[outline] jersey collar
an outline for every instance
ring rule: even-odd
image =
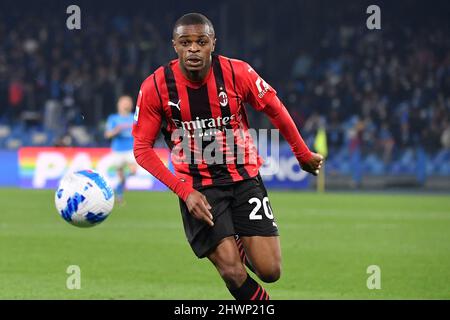
[[[205,84],[206,83],[207,83],[213,72],[212,71],[212,63],[206,76],[202,82],[195,82],[191,81],[185,76],[181,70],[178,59],[174,60],[173,59],[172,68],[173,72],[177,79],[178,80],[179,80],[184,84],[192,88],[199,88]],[[216,58],[213,55],[212,59]]]

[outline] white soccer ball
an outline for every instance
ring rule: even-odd
[[[78,227],[91,227],[99,224],[105,220],[113,209],[114,203],[114,192],[103,177],[98,172],[91,170],[80,170],[82,171],[70,172],[63,177],[55,194],[55,202],[58,212],[64,220]]]

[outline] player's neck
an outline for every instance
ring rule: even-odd
[[[179,62],[179,67],[186,79],[192,82],[203,82],[207,76],[210,70],[211,66],[211,58],[207,63],[203,69],[196,71],[190,71],[185,68],[185,66],[180,63]]]

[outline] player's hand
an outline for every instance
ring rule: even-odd
[[[121,133],[122,129],[121,130],[120,126],[117,126],[112,129],[108,131],[105,131],[104,137],[108,139],[114,138],[116,136]]]
[[[199,192],[194,190],[194,191],[190,193],[186,200],[186,204],[189,211],[195,218],[205,221],[208,225],[213,226],[214,224],[212,215],[210,211],[211,207],[206,198],[203,194]]]
[[[301,166],[303,170],[308,172],[316,176],[318,175],[322,166],[324,160],[323,156],[317,153],[312,153],[312,156],[310,160],[309,158],[309,161],[301,163]]]
[[[132,124],[123,123],[125,124],[121,124],[116,127],[118,129],[118,133],[120,133],[120,132],[128,129],[132,127]]]

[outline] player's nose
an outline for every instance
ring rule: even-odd
[[[189,46],[189,51],[192,52],[196,52],[200,51],[200,47],[197,43],[193,42],[192,43],[190,47]]]

